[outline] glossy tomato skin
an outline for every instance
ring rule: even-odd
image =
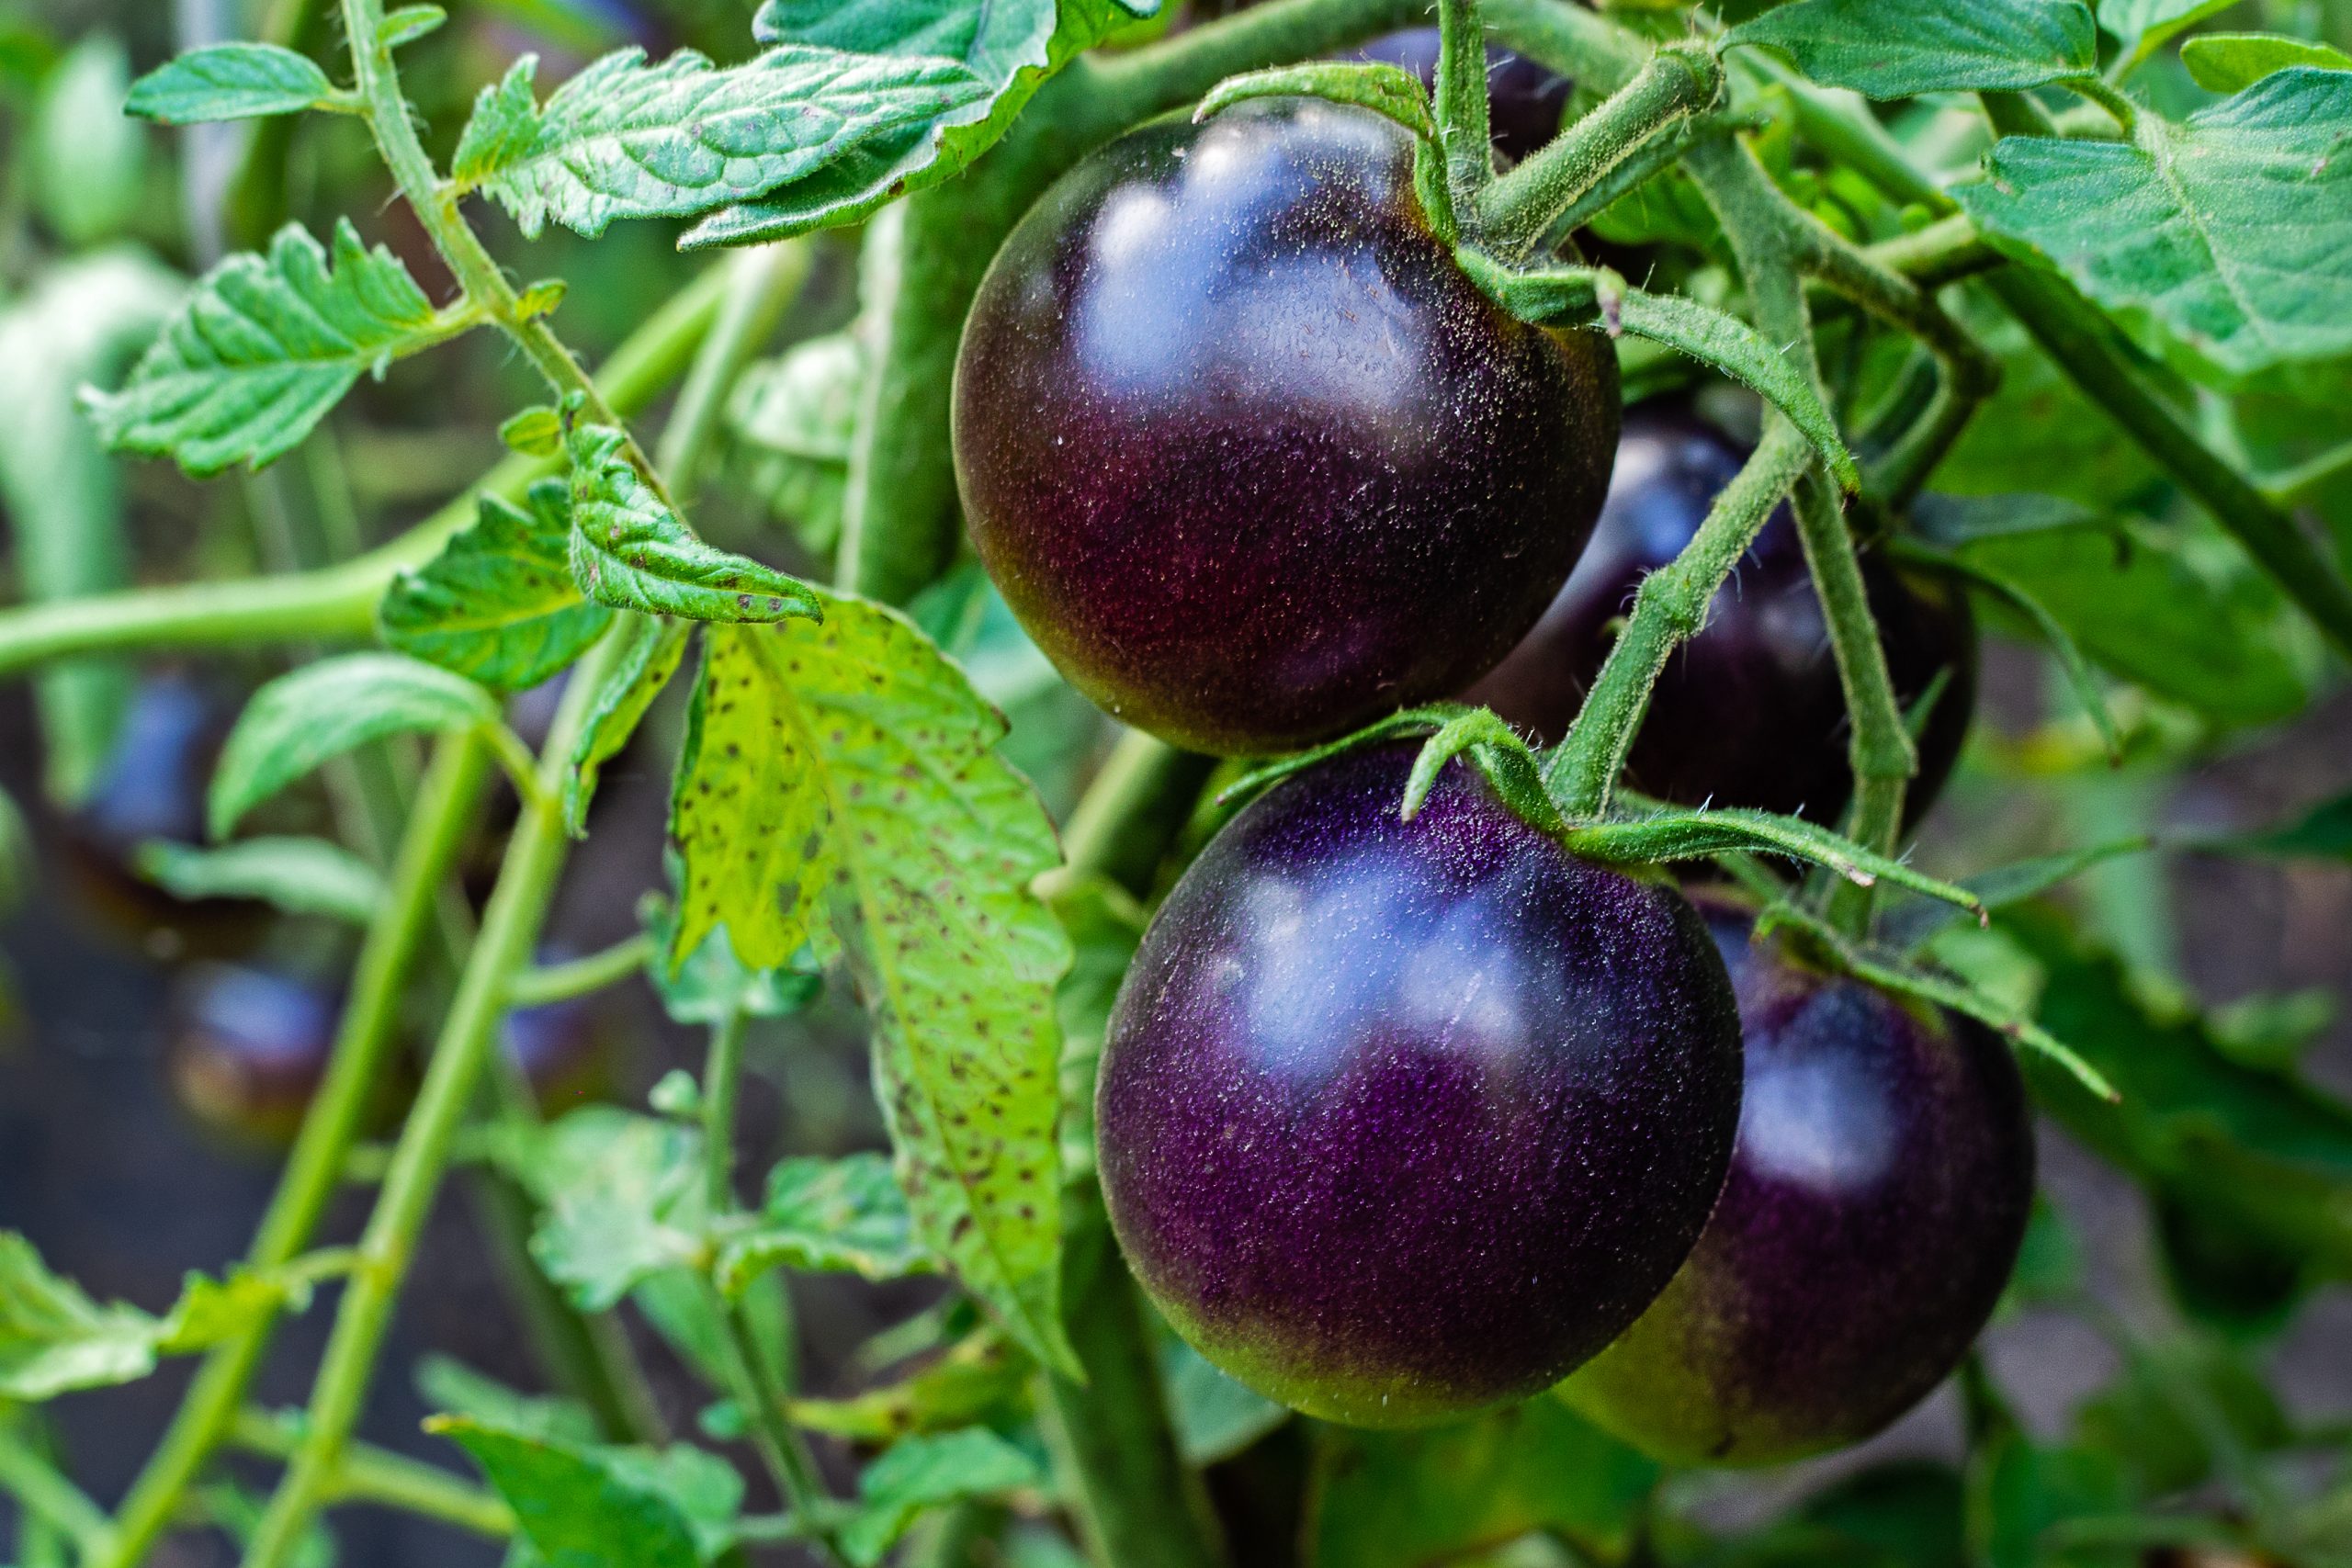
[[[1406,704],[1458,691],[1508,652],[1549,603],[1584,544],[1604,491],[1619,424],[1615,365],[1598,333],[1552,334],[1509,319],[1476,289],[1430,231],[1413,192],[1410,137],[1378,115],[1314,99],[1245,103],[1204,123],[1158,121],[1092,154],[1049,191],[1005,243],[983,284],[966,328],[956,376],[954,445],[966,513],[981,558],[1026,630],[1074,683],[1112,714],[1189,749],[1227,754],[1268,753],[1329,738]]]
[[[1858,1442],[1891,1424],[1952,1371],[1984,1325],[2013,1269],[2035,1186],[2033,1137],[2021,1078],[2007,1046],[1982,1024],[1798,964],[1769,945],[1750,946],[1747,919],[1727,908],[1709,911],[1733,975],[1744,1032],[1746,1087],[1737,1143],[1719,1204],[1687,1263],[1634,1325],[1564,1385],[1570,1402],[1617,1435],[1668,1463],[1777,1463]]]
[[[1515,53],[1490,44],[1487,51],[1490,130],[1494,146],[1514,163],[1527,158],[1558,135],[1573,86],[1570,81]],[[1441,43],[1440,29],[1432,27],[1400,30],[1372,40],[1357,51],[1360,59],[1395,64],[1415,74],[1433,93]]]
[[[1851,795],[1847,707],[1828,636],[1792,520],[1782,507],[1711,605],[1705,628],[1670,658],[1628,760],[1628,780],[1642,791],[1682,804],[1751,807],[1836,826]],[[1498,667],[1464,694],[1552,743],[1566,732],[1608,652],[1642,577],[1671,561],[1696,531],[1714,496],[1737,472],[1747,454],[1721,432],[1682,411],[1645,407],[1629,413],[1610,493],[1590,547],[1537,627]],[[1948,782],[1973,713],[1979,638],[1964,596],[1947,582],[1899,571],[1866,554],[1863,573],[1895,689],[1907,712],[1944,671],[1950,672],[1918,739],[1919,770],[1906,795],[1906,818],[1916,823]]]
[[[1114,1008],[1101,1064],[1097,1104],[1102,1186],[1125,1255],[1169,1322],[1204,1354],[1247,1384],[1311,1415],[1358,1425],[1403,1426],[1447,1419],[1545,1388],[1611,1339],[1663,1288],[1700,1231],[1718,1190],[1738,1108],[1736,1017],[1713,942],[1679,893],[1576,860],[1507,811],[1480,779],[1455,764],[1412,822],[1398,819],[1412,747],[1358,750],[1283,783],[1226,826],[1173,889],[1149,929]]]

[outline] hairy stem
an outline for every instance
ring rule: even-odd
[[[1486,0],[1485,14],[1489,29],[1511,51],[1593,91],[1613,92],[1634,78],[1651,54],[1651,45],[1590,9],[1561,0]]]
[[[321,1504],[363,1404],[390,1315],[447,1165],[452,1140],[489,1063],[512,974],[526,962],[569,843],[556,799],[563,770],[617,640],[609,635],[576,668],[541,756],[542,799],[524,806],[479,933],[360,1244],[361,1261],[344,1294],[309,1407],[307,1430],[245,1554],[245,1568],[284,1568]]]
[[[1446,168],[1446,182],[1454,212],[1466,215],[1474,211],[1481,193],[1494,177],[1485,41],[1476,0],[1437,0],[1441,37],[1434,107]]]
[[[381,1079],[409,981],[435,917],[435,900],[476,818],[489,774],[489,757],[477,736],[459,733],[444,739],[424,780],[389,879],[387,895],[363,944],[326,1073],[304,1122],[247,1258],[257,1270],[280,1267],[306,1246],[340,1182],[342,1167]],[[104,1568],[128,1568],[140,1560],[173,1519],[186,1491],[219,1444],[266,1350],[272,1324],[265,1321],[209,1352],[162,1442],[121,1504],[111,1549],[93,1560]]]
[[[1812,445],[1790,422],[1770,419],[1762,441],[1739,473],[1717,496],[1690,542],[1670,564],[1645,577],[1635,593],[1634,611],[1612,646],[1567,736],[1545,761],[1545,784],[1565,815],[1574,818],[1597,818],[1608,809],[1611,791],[1647,708],[1652,691],[1673,649],[1702,628],[1708,607],[1776,507],[1813,462]]]
[[[1522,261],[1565,211],[1646,141],[1668,128],[1710,107],[1723,92],[1724,77],[1720,61],[1702,44],[1674,44],[1660,50],[1627,84],[1539,152],[1487,187],[1476,200],[1476,231],[1485,244],[1504,261]]]
[[[421,566],[473,519],[481,494],[518,501],[531,482],[556,470],[553,461],[513,455],[492,468],[479,484],[392,541],[356,559],[322,570],[235,581],[189,583],[0,610],[0,676],[80,652],[191,650],[281,645],[307,641],[345,642],[364,638],[373,630],[376,605],[397,572]],[[641,409],[681,375],[713,322],[723,293],[727,268],[715,265],[654,311],[612,356],[597,378],[607,406],[626,412]]]
[[[1102,60],[1081,56],[1041,89],[1002,141],[961,178],[918,192],[905,202],[890,297],[869,302],[876,333],[876,369],[853,439],[838,577],[842,587],[887,602],[902,604],[935,577],[953,558],[958,535],[950,423],[952,378],[964,320],[988,265],[1007,234],[1048,185],[1084,154],[1147,118],[1195,98],[1229,74],[1323,55],[1377,34],[1427,19],[1428,0],[1276,0],[1150,46]]]

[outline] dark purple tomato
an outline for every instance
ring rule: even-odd
[[[1708,912],[1733,976],[1744,1035],[1746,1082],[1736,1145],[1720,1201],[1687,1263],[1634,1325],[1564,1385],[1570,1402],[1615,1434],[1668,1463],[1773,1463],[1850,1444],[1876,1433],[1917,1402],[1955,1367],[1992,1311],[2018,1257],[2034,1188],[2034,1144],[2019,1072],[2003,1042],[1981,1024],[1800,965],[1770,945],[1750,946],[1746,915],[1714,908]]]
[[[1558,134],[1572,89],[1570,81],[1509,51],[1490,44],[1486,51],[1491,134],[1494,145],[1514,162],[1524,160]],[[1440,51],[1440,30],[1432,27],[1401,30],[1374,39],[1358,51],[1360,59],[1396,64],[1415,74],[1433,92]]]
[[[245,1143],[278,1147],[291,1142],[327,1068],[337,1027],[337,1000],[326,990],[302,978],[265,969],[207,964],[189,967],[175,983],[170,1004],[171,1032],[167,1068],[178,1100],[203,1126]]]
[[[1356,751],[1284,782],[1227,825],[1179,882],[1152,922],[1116,1002],[1102,1058],[1097,1103],[1102,1185],[1119,1240],[1135,1272],[1174,1329],[1235,1378],[1310,1415],[1360,1425],[1399,1426],[1442,1420],[1546,1388],[1629,1325],[1678,1268],[1715,1200],[1736,1121],[1740,1073],[1736,1010],[1713,942],[1677,892],[1577,860],[1507,810],[1476,774],[1454,766],[1411,823],[1397,811],[1414,748]]]
[[[1380,115],[1317,99],[1248,102],[1203,124],[1161,120],[1098,151],[1051,189],[1006,242],[984,281],[965,331],[956,376],[954,446],[965,510],[981,558],[1022,624],[1073,683],[1114,715],[1193,750],[1270,753],[1333,737],[1405,704],[1458,691],[1508,652],[1547,605],[1582,547],[1604,492],[1619,423],[1615,361],[1598,333],[1555,334],[1517,323],[1479,293],[1430,230],[1413,192],[1411,137]]]
[[[1715,596],[1703,631],[1672,655],[1628,760],[1628,780],[1638,789],[1681,804],[1758,807],[1836,826],[1851,794],[1847,708],[1826,629],[1793,523],[1784,507],[1770,519],[1731,581]],[[1747,454],[1718,430],[1683,411],[1643,407],[1628,414],[1611,489],[1590,547],[1537,627],[1499,666],[1464,694],[1552,743],[1566,732],[1609,650],[1642,576],[1670,562],[1694,534],[1716,494],[1738,470]],[[1977,679],[1977,631],[1964,596],[1946,582],[1896,570],[1866,555],[1862,568],[1896,693],[1907,711],[1943,675],[1945,681],[1918,740],[1919,771],[1906,796],[1906,816],[1915,823],[1947,782],[1972,718]]]

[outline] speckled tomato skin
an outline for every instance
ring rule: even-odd
[[[1410,137],[1380,116],[1319,100],[1245,103],[1202,124],[1159,121],[1092,154],[1049,191],[1008,240],[981,286],[961,343],[954,396],[954,444],[964,509],[979,556],[1025,628],[1073,683],[1113,715],[1187,748],[1223,754],[1270,753],[1333,737],[1408,703],[1454,693],[1500,660],[1544,612],[1583,547],[1605,491],[1620,419],[1614,356],[1598,333],[1554,334],[1514,321],[1479,293],[1429,230],[1413,192]]]
[[[1785,507],[1777,512],[1710,608],[1706,627],[1670,658],[1628,760],[1628,780],[1645,792],[1680,804],[1749,807],[1837,825],[1851,795],[1847,708],[1828,637],[1793,524]],[[1554,743],[1566,731],[1614,639],[1613,621],[1628,613],[1641,578],[1669,562],[1696,531],[1717,491],[1738,471],[1747,453],[1714,428],[1677,409],[1645,406],[1627,414],[1611,487],[1590,547],[1527,640],[1464,695]],[[1897,570],[1866,554],[1863,573],[1896,693],[1907,710],[1944,670],[1951,672],[1918,740],[1919,769],[1906,795],[1906,818],[1915,824],[1939,794],[1958,757],[1973,711],[1978,674],[1978,633],[1964,596],[1947,582]]]
[[[1572,1404],[1620,1437],[1668,1463],[1777,1463],[1855,1443],[1880,1431],[1934,1388],[1957,1364],[1988,1317],[2014,1266],[2034,1190],[2034,1140],[2020,1076],[2007,1046],[1984,1025],[1794,964],[1770,946],[1749,947],[1745,917],[1710,910],[1735,982],[1745,1038],[1746,1086],[1738,1140],[1719,1204],[1687,1263],[1635,1325],[1563,1386]]]
[[[1379,1427],[1437,1422],[1544,1389],[1615,1337],[1663,1287],[1699,1233],[1718,1190],[1736,1118],[1740,1075],[1736,1012],[1718,954],[1692,908],[1675,891],[1577,861],[1510,814],[1478,778],[1456,763],[1410,824],[1397,813],[1413,748],[1356,751],[1284,782],[1226,826],[1174,888],[1149,929],[1113,1011],[1096,1097],[1102,1187],[1128,1262],[1170,1324],[1209,1359],[1269,1396],[1329,1420]]]

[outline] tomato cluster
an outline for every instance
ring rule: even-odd
[[[1241,1381],[1310,1415],[1368,1426],[1439,1421],[1553,1386],[1637,1446],[1681,1461],[1767,1461],[1858,1439],[1888,1422],[1950,1371],[1988,1314],[2014,1259],[2032,1185],[2032,1145],[2017,1070],[1990,1033],[1753,941],[1747,914],[1575,857],[1456,764],[1409,819],[1400,812],[1414,749],[1360,748],[1288,776],[1224,827],[1176,884],[1153,920],[1111,1016],[1097,1086],[1101,1184],[1134,1271],[1174,1330]],[[955,454],[973,542],[1015,614],[1068,677],[1113,714],[1188,749],[1258,756],[1333,738],[1412,702],[1463,694],[1551,741],[1572,721],[1640,577],[1678,554],[1745,453],[1687,412],[1640,411],[1621,437],[1615,364],[1605,337],[1529,328],[1487,301],[1431,231],[1415,192],[1411,137],[1371,112],[1289,98],[1146,128],[1091,156],[1044,197],[998,254],[967,328],[955,382]],[[1849,794],[1844,693],[1793,527],[1777,516],[1659,685],[1629,766],[1633,784],[1669,798],[1803,813],[1834,825]],[[1975,629],[1955,592],[1865,560],[1890,671],[1921,735],[1920,807],[1952,766],[1974,697]]]

